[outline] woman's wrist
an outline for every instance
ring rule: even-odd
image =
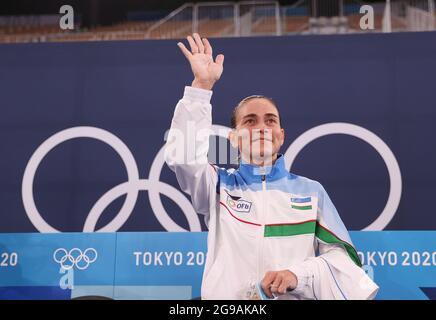
[[[208,90],[212,90],[213,86],[215,82],[206,81],[202,81],[195,78],[193,81],[191,86],[195,88],[198,88]]]

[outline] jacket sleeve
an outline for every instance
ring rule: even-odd
[[[348,232],[339,216],[336,209],[324,188],[318,183],[319,189],[318,208],[318,212],[315,235],[315,245],[319,254],[289,268],[297,277],[298,281],[298,285],[290,294],[302,299],[341,299],[345,300],[352,299],[365,300],[374,298],[379,288],[366,273],[362,268],[357,252],[352,243]]]
[[[175,172],[177,180],[182,190],[190,195],[193,206],[197,213],[208,215],[211,201],[211,196],[215,196],[216,185],[218,178],[217,172],[218,168],[208,162],[209,138],[212,131],[211,106],[210,102],[212,94],[212,91],[185,86],[183,98],[177,103],[165,147],[165,160],[170,169]]]

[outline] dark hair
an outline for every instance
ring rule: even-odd
[[[265,99],[269,101],[269,102],[273,104],[279,114],[279,109],[277,105],[272,98],[261,95],[252,95],[247,97],[246,97],[240,101],[236,107],[234,109],[231,116],[231,122],[230,124],[232,129],[235,129],[236,127],[236,120],[237,110],[245,103],[253,99]],[[279,115],[279,124],[281,128],[281,124],[280,113]]]

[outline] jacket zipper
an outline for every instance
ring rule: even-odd
[[[264,274],[260,274],[261,270],[263,270],[263,259],[264,259],[263,255],[263,251],[265,226],[267,214],[266,193],[266,177],[264,173],[261,177],[262,183],[262,198],[263,208],[261,217],[261,225],[262,225],[260,237],[259,242],[258,253],[257,274],[257,278],[260,282],[263,278]]]

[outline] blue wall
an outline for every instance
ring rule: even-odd
[[[286,132],[286,140],[283,151],[301,134],[316,125],[332,122],[348,122],[364,127],[379,136],[390,148],[398,161],[403,181],[403,192],[398,210],[386,230],[430,230],[436,228],[436,217],[432,212],[430,201],[436,192],[435,147],[436,128],[433,123],[436,118],[434,80],[436,73],[436,33],[421,33],[386,34],[220,39],[212,39],[215,53],[224,53],[226,57],[224,75],[215,88],[212,102],[214,123],[228,126],[231,110],[240,99],[251,94],[263,94],[273,97],[281,107],[282,122]],[[21,196],[21,184],[24,170],[32,154],[48,137],[66,128],[85,125],[105,129],[119,137],[130,149],[138,165],[140,177],[146,179],[155,156],[164,143],[163,136],[169,125],[175,105],[192,78],[189,66],[173,40],[158,41],[64,43],[0,45],[0,85],[1,89],[0,146],[0,189],[1,217],[0,232],[29,232],[36,231],[24,212]],[[126,181],[126,172],[120,158],[108,145],[93,139],[81,138],[62,143],[44,158],[36,173],[34,186],[36,206],[45,219],[61,231],[81,231],[87,215],[96,201],[113,186]],[[353,230],[360,230],[373,221],[384,208],[389,193],[389,180],[385,164],[378,153],[366,142],[347,135],[330,135],[316,140],[303,149],[292,167],[292,171],[319,181],[327,188],[346,225]],[[120,231],[164,231],[152,214],[146,192],[141,192],[134,211]],[[117,213],[123,202],[122,196],[108,207],[97,226],[102,227]],[[163,199],[165,205],[181,226],[188,227],[185,217],[171,200]],[[177,186],[174,175],[165,166],[160,180]]]

